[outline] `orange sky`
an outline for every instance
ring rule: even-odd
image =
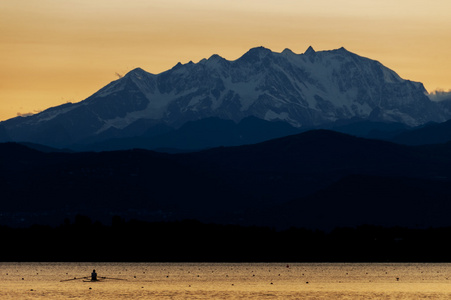
[[[0,2],[0,121],[22,114],[37,112],[47,108],[69,102],[81,101],[111,81],[117,79],[116,73],[123,74],[138,66],[152,73],[159,73],[172,67],[178,62],[198,61],[216,53],[229,60],[236,59],[252,47],[264,46],[278,52],[288,47],[296,53],[303,53],[310,44],[317,50],[330,50],[343,46],[350,51],[379,61],[406,79],[423,82],[428,91],[451,89],[451,1],[444,0],[220,0],[9,0]]]

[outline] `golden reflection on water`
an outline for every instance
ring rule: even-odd
[[[0,263],[0,299],[144,299],[420,299],[451,299],[451,264],[391,264],[322,263],[314,264],[292,263],[118,263]],[[89,276],[94,268],[99,276],[108,278],[98,282],[84,282],[82,277]],[[74,278],[81,278],[76,280],[60,281]]]

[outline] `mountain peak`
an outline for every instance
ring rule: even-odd
[[[269,49],[262,46],[258,47],[256,47],[252,48],[239,59],[247,61],[252,62],[260,60],[265,57],[272,53],[273,52]]]
[[[304,54],[306,55],[310,55],[316,53],[316,51],[314,50],[312,46],[309,46],[307,50],[306,50]]]
[[[271,50],[262,46],[258,46],[258,47],[251,48],[248,52],[254,52],[263,53],[267,53],[272,52]]]
[[[256,55],[262,58],[272,53],[273,52],[269,49],[262,46],[258,46],[260,47],[255,47],[250,49],[247,53],[248,54]]]
[[[295,54],[291,49],[287,48],[285,48],[282,52],[282,54],[287,55],[295,55]]]
[[[139,67],[136,68],[128,72],[128,74],[142,74],[147,73],[146,71]]]
[[[346,49],[347,48],[341,47],[340,48],[336,50],[336,51],[340,53],[351,54],[351,52]]]
[[[171,69],[177,69],[183,66],[184,65],[180,62],[179,62]]]
[[[212,68],[216,68],[214,69],[220,68],[228,63],[228,61],[219,55],[218,54],[214,54],[207,59],[204,59],[199,62],[199,63],[209,67]]]
[[[149,74],[149,73],[141,68],[138,67],[128,72],[124,77],[129,77],[136,78],[140,79]]]
[[[219,55],[217,54],[213,54],[213,55],[209,57],[207,61],[210,62],[220,62],[225,61],[225,59]]]

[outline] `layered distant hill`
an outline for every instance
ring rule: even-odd
[[[278,54],[260,46],[250,50],[237,60],[229,61],[215,54],[196,63],[178,64],[171,69],[159,74],[151,74],[138,68],[104,87],[84,101],[51,108],[32,116],[14,118],[0,123],[0,141],[30,142],[55,147],[67,147],[82,150],[126,149],[136,147],[151,149],[168,148],[198,149],[208,147],[247,144],[295,133],[311,128],[316,128],[350,121],[399,124],[405,126],[417,126],[432,122],[443,122],[451,118],[451,113],[445,104],[431,101],[421,83],[405,80],[379,62],[359,56],[344,49],[317,52],[310,47],[304,54],[296,54],[288,49]]]
[[[17,226],[35,223],[61,224],[65,218],[72,218],[77,214],[88,215],[96,220],[109,221],[114,214],[129,219],[134,218],[150,221],[192,219],[225,224],[257,225],[284,228],[292,226],[325,229],[340,226],[355,226],[364,224],[414,227],[451,226],[449,215],[451,208],[451,144],[415,147],[355,137],[331,131],[316,130],[246,146],[224,147],[183,154],[169,154],[143,150],[71,153],[42,152],[14,143],[0,144],[0,187],[1,191],[0,212],[0,223]]]

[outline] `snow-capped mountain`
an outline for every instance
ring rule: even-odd
[[[445,121],[448,117],[427,96],[427,92],[421,83],[402,79],[394,72],[376,61],[356,55],[342,48],[336,50],[316,52],[311,46],[304,54],[295,54],[289,48],[278,54],[260,46],[250,50],[237,60],[229,61],[215,54],[196,63],[178,64],[171,69],[159,74],[151,74],[139,68],[133,70],[123,77],[109,84],[85,100],[78,103],[58,106],[29,117],[18,117],[0,123],[0,140],[26,141],[61,147],[83,141],[94,141],[98,138],[137,136],[144,134],[156,124],[177,128],[189,121],[215,117],[237,122],[250,116],[269,121],[284,121],[298,128],[314,126],[353,118],[402,123],[413,126],[432,121]]]

